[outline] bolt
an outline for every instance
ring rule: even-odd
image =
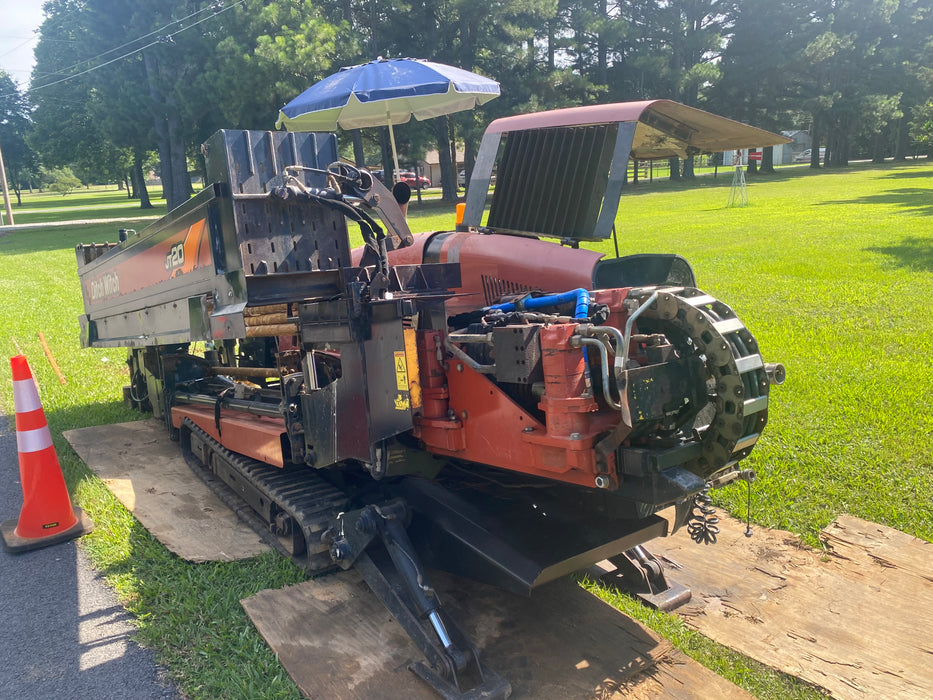
[[[610,479],[606,476],[601,474],[596,476],[595,481],[595,487],[602,489],[608,489],[610,485]]]
[[[459,372],[463,372],[464,367],[462,363],[458,363],[456,367],[457,371]]]
[[[334,561],[340,561],[348,556],[350,553],[349,547],[345,540],[336,543],[331,547],[330,552],[331,556]]]
[[[571,440],[577,441],[582,439],[582,435],[578,432],[572,432],[569,436]]]
[[[524,433],[529,433],[534,432],[535,428],[531,426],[528,426],[522,429]]]

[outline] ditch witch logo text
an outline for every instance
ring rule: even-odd
[[[92,301],[104,299],[119,294],[120,290],[120,284],[118,275],[114,272],[110,272],[99,278],[90,282],[90,297]]]

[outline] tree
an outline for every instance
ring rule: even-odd
[[[877,133],[900,117],[898,83],[889,78],[888,58],[898,52],[894,47],[902,44],[904,37],[915,33],[910,27],[893,27],[899,3],[892,0],[828,0],[820,9],[822,30],[802,52],[799,72],[817,77],[815,81],[803,84],[809,98],[807,104],[813,120],[812,153],[816,164],[821,144],[826,143],[825,165],[846,166],[853,153],[854,140],[860,129],[870,129]]]
[[[675,0],[623,3],[616,0],[517,0],[507,3],[478,3],[473,0],[422,0],[400,3],[383,0],[162,0],[48,0],[33,79],[34,131],[30,141],[51,166],[69,165],[85,179],[130,177],[142,190],[142,161],[157,150],[167,200],[172,208],[189,197],[188,165],[197,163],[199,145],[218,127],[270,129],[279,107],[310,85],[339,68],[383,56],[416,56],[454,65],[494,77],[502,84],[502,97],[481,108],[422,125],[414,122],[395,130],[403,161],[421,155],[434,143],[441,155],[445,199],[455,198],[458,143],[464,147],[464,167],[470,171],[484,124],[498,116],[612,100],[670,98],[774,130],[796,124],[811,130],[815,162],[824,144],[830,164],[844,165],[854,152],[880,157],[905,150],[909,123],[922,124],[932,85],[931,7],[928,0]],[[378,129],[353,135],[353,159],[389,161]],[[682,169],[688,178],[692,172],[689,158]],[[349,156],[349,140],[340,153]]]
[[[721,80],[709,91],[708,102],[713,110],[727,116],[774,132],[795,123],[806,110],[803,86],[813,77],[801,57],[804,51],[822,29],[822,22],[813,16],[814,0],[793,0],[777,3],[766,0],[746,0],[739,4],[731,38],[723,54],[721,64]],[[773,172],[773,149],[765,149],[760,172]]]
[[[218,40],[212,62],[204,71],[202,85],[207,94],[217,98],[210,113],[202,115],[203,122],[212,128],[234,124],[239,128],[268,129],[272,127],[279,108],[337,67],[359,62],[361,38],[353,34],[331,5],[303,0],[292,2],[261,0],[248,0],[243,5],[220,17],[211,30]]]
[[[699,106],[703,93],[718,81],[720,76],[719,60],[731,34],[736,16],[738,3],[734,0],[654,0],[646,3],[633,3],[624,10],[630,27],[627,61],[637,76],[628,82],[637,83],[641,98],[669,98],[691,106]],[[672,180],[681,177],[679,159],[673,158],[670,163]],[[689,157],[684,163],[683,177],[693,178],[693,158]]]
[[[40,39],[35,50],[36,60],[29,96],[36,109],[32,113],[33,126],[29,136],[30,145],[40,153],[43,164],[49,167],[74,167],[89,181],[114,181],[121,179],[127,163],[124,152],[114,143],[99,115],[109,108],[119,110],[119,104],[106,104],[106,94],[101,92],[95,84],[95,72],[83,73],[91,65],[85,59],[101,52],[91,33],[89,9],[85,3],[74,0],[51,0],[45,4],[46,16],[40,30]]]
[[[310,71],[329,66],[334,28],[321,20],[318,6],[306,0],[296,2],[251,0],[229,3],[171,0],[155,3],[138,0],[49,0],[37,50],[36,95],[38,128],[36,140],[56,162],[91,161],[92,151],[106,151],[104,144],[112,144],[121,174],[133,169],[137,183],[142,183],[140,164],[149,150],[158,150],[164,197],[173,209],[189,197],[188,158],[212,132],[221,127],[270,128],[285,89],[293,96]]]
[[[919,105],[912,110],[913,117],[909,124],[909,132],[910,136],[926,153],[929,157],[933,157],[933,99],[922,105]]]
[[[529,110],[529,100],[544,99],[556,92],[547,85],[546,72],[536,65],[535,27],[542,25],[557,9],[557,0],[521,0],[509,3],[478,3],[473,0],[425,0],[411,4],[390,3],[385,0],[339,0],[323,4],[325,17],[339,26],[338,37],[357,37],[358,55],[345,54],[335,65],[351,65],[378,57],[411,56],[442,62],[495,77],[503,85],[502,96],[480,109],[451,116],[424,127],[414,123],[394,129],[402,158],[428,150],[432,139],[440,155],[445,199],[451,200],[456,197],[455,149],[451,142],[464,141],[468,169],[475,154],[481,129],[475,123],[476,115],[482,115],[484,123],[495,116]],[[381,159],[385,168],[390,160],[382,154]]]
[[[15,83],[5,71],[0,70],[0,144],[9,186],[14,190],[18,205],[22,204],[21,193],[24,184],[37,166],[37,157],[27,143],[26,138],[30,126],[29,117],[29,108],[26,100]]]
[[[880,69],[876,89],[881,86],[890,93],[898,91],[902,94],[896,109],[899,114],[890,125],[891,148],[895,159],[903,160],[907,156],[909,123],[928,101],[933,93],[933,44],[929,40],[933,30],[933,6],[925,0],[900,0],[890,22],[892,30],[879,42]]]
[[[49,169],[45,175],[50,190],[60,194],[64,197],[82,185],[81,181],[68,167]]]

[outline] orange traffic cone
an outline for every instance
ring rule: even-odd
[[[3,522],[0,531],[6,549],[11,552],[25,551],[51,545],[79,537],[93,529],[93,523],[81,510],[72,506],[35,383],[26,358],[21,355],[11,358],[13,381],[16,429],[20,474],[24,501],[18,521]]]

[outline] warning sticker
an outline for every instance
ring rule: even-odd
[[[395,371],[398,390],[407,392],[409,389],[409,384],[406,357],[404,351],[395,351],[394,355]]]

